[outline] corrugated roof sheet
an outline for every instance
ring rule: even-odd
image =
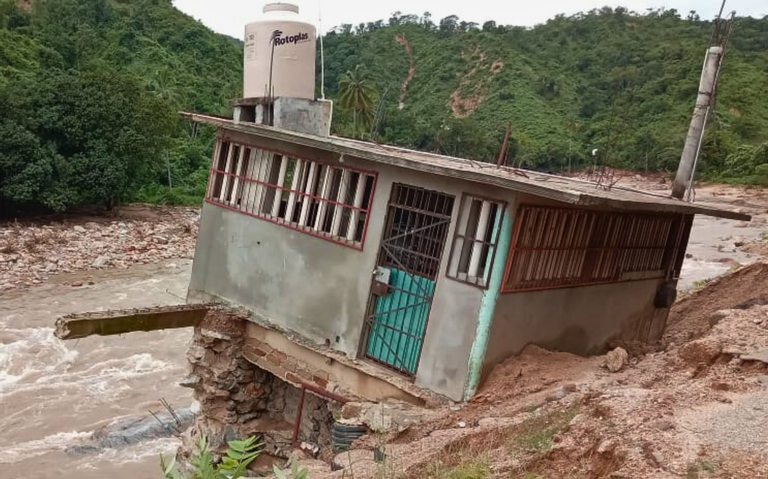
[[[699,214],[739,220],[749,220],[750,216],[739,212],[699,205],[672,198],[614,185],[608,188],[587,181],[526,170],[503,167],[476,161],[339,137],[323,137],[299,133],[258,124],[245,122],[235,123],[232,119],[192,113],[181,114],[195,122],[252,135],[352,156],[371,161],[476,182],[488,184],[578,206],[599,206],[620,209]]]

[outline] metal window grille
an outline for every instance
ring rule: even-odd
[[[379,264],[385,266],[405,269],[410,274],[418,275],[432,280],[436,280],[444,243],[444,237],[447,231],[453,207],[453,197],[448,195],[402,184],[393,185],[389,208],[386,229],[390,234],[383,240],[384,244]]]
[[[219,139],[214,152],[206,201],[213,204],[358,249],[362,249],[377,177],[376,173],[345,167],[338,167],[264,148]]]
[[[642,279],[667,277],[674,268],[671,251],[677,251],[680,246],[683,215],[669,215],[602,212],[572,209],[524,205],[519,209],[502,292],[525,291]]]
[[[486,288],[488,284],[488,280],[495,256],[499,231],[506,203],[466,194],[462,198],[457,225],[453,242],[447,276],[460,281]]]

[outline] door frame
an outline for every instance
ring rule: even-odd
[[[390,189],[390,195],[386,207],[384,222],[377,250],[375,268],[379,268],[387,254],[391,255],[385,248],[390,236],[403,238],[403,234],[391,234],[394,224],[394,219],[393,215],[398,208],[402,211],[410,211],[436,218],[442,218],[444,223],[440,222],[436,224],[418,228],[406,234],[409,234],[445,224],[440,240],[442,243],[437,254],[430,259],[435,261],[434,274],[431,279],[434,284],[427,301],[414,306],[407,306],[393,311],[416,307],[426,304],[427,308],[415,363],[412,372],[408,371],[401,361],[401,367],[372,357],[367,354],[369,339],[372,329],[372,319],[375,314],[376,303],[379,296],[374,293],[374,282],[372,277],[365,313],[358,351],[358,358],[386,368],[413,380],[417,374],[422,354],[434,298],[445,252],[450,247],[449,234],[453,225],[456,195],[405,183],[393,182]],[[405,205],[396,201],[394,196],[398,188],[424,192],[443,199],[448,205],[442,213]],[[410,276],[427,277],[415,273],[401,264],[402,271]],[[397,331],[401,334],[408,335],[405,331]]]

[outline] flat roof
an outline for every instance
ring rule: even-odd
[[[492,185],[577,206],[605,207],[619,209],[706,215],[737,220],[750,221],[751,216],[740,212],[699,205],[661,195],[641,191],[617,185],[611,187],[601,186],[593,182],[504,166],[430,153],[393,146],[333,136],[325,137],[305,134],[249,122],[235,122],[231,119],[194,113],[182,112],[181,114],[192,121],[246,134],[347,155],[379,163],[470,181]]]

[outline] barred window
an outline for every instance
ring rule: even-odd
[[[460,210],[447,273],[448,277],[479,286],[486,288],[496,251],[496,246],[505,203],[465,194],[462,199]]]
[[[207,195],[207,202],[355,248],[362,249],[377,174],[346,167],[338,167],[249,145],[219,140],[215,149]]]
[[[544,289],[639,279],[664,278],[681,241],[680,234],[683,217],[678,215],[619,213],[535,206],[521,206],[518,212],[513,240],[502,292]]]

